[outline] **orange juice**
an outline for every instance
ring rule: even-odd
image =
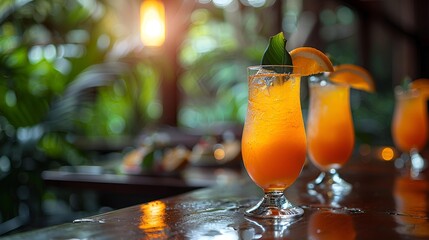
[[[257,83],[255,76],[249,76],[249,90],[248,109],[242,137],[242,154],[245,167],[249,175],[255,183],[266,191],[274,191],[278,190],[282,191],[293,183],[299,175],[302,169],[306,155],[306,138],[301,109],[300,96],[300,76],[291,75],[287,81],[282,80],[289,77],[287,74],[274,74],[276,80],[269,86]]]
[[[352,153],[354,145],[354,130],[350,107],[350,89],[347,85],[331,84],[325,82],[325,86],[318,83],[310,83],[310,102],[308,122],[307,127],[308,149],[310,158],[314,164],[322,170],[337,169],[342,167],[348,160]]]
[[[427,122],[426,103],[425,98],[421,97],[419,93],[415,91],[404,91],[398,90],[395,94],[396,100],[394,113],[392,127],[392,133],[395,144],[402,152],[410,152],[413,148],[420,151],[426,143],[427,137]]]

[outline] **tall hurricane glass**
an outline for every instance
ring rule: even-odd
[[[255,66],[247,68],[249,93],[247,113],[242,138],[242,154],[245,168],[253,181],[266,193],[261,201],[246,211],[247,216],[266,218],[294,218],[303,214],[303,210],[289,202],[283,193],[300,175],[306,156],[306,138],[301,109],[300,94],[300,84],[301,78],[293,66]]]
[[[310,159],[315,166],[321,170],[321,174],[313,181],[307,185],[309,192],[314,194],[323,193],[331,193],[337,195],[343,195],[351,192],[352,186],[340,177],[338,171],[349,159],[352,153],[354,146],[354,129],[350,105],[350,89],[349,85],[332,83],[325,75],[311,77],[309,82],[310,94],[310,100],[309,113],[307,127],[308,151]]]
[[[395,106],[392,125],[392,134],[395,145],[404,153],[409,154],[411,161],[411,168],[412,174],[417,174],[425,168],[427,167],[427,163],[419,153],[425,145],[428,137],[428,126],[426,99],[422,94],[422,93],[415,89],[411,89],[405,90],[398,86],[395,90]]]

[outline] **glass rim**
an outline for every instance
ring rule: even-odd
[[[405,89],[401,86],[396,86],[394,89],[394,93],[395,97],[410,98],[416,98],[421,96],[422,94],[422,92],[417,89],[413,89],[409,88],[410,89]]]
[[[258,65],[251,65],[246,68],[253,70],[251,69],[254,69],[256,70],[264,67],[288,67],[296,69],[299,69],[300,67],[288,64],[262,64]]]
[[[345,87],[351,88],[351,86],[347,83],[338,82],[334,82],[330,79],[329,74],[333,72],[321,72],[321,73],[308,76],[308,85],[313,87],[314,86],[322,87],[326,86],[330,86]],[[321,82],[324,81],[327,83],[323,85],[322,86]],[[313,79],[317,79],[318,80],[313,80]]]
[[[248,76],[250,76],[254,75],[260,70],[265,68],[265,69],[269,70],[269,68],[273,68],[272,69],[276,68],[276,71],[271,72],[274,74],[286,74],[297,75],[301,76],[300,71],[301,68],[296,66],[290,65],[286,65],[288,64],[282,65],[268,64],[266,65],[253,65],[246,67]]]

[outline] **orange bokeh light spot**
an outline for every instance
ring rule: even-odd
[[[381,152],[381,156],[382,160],[387,161],[391,161],[394,157],[395,154],[394,153],[393,149],[389,147],[384,147],[386,148],[383,148]]]

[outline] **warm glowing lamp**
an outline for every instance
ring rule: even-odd
[[[146,46],[160,46],[164,44],[165,38],[165,10],[164,5],[161,1],[155,0],[143,0],[140,9],[140,34],[142,43]]]

